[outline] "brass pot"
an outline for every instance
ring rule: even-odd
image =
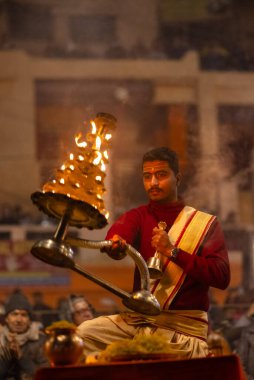
[[[50,331],[47,331],[48,337],[44,345],[45,352],[49,360],[52,367],[57,366],[72,365],[77,363],[81,358],[83,351],[83,346],[84,344],[82,338],[77,335],[74,329],[68,328],[56,328]]]

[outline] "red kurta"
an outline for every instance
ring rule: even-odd
[[[223,233],[220,224],[216,218],[199,249],[197,255],[191,255],[181,250],[174,262],[182,268],[187,275],[183,284],[170,306],[170,309],[195,310],[199,310],[208,311],[209,305],[209,298],[208,293],[209,287],[224,289],[229,285],[230,277],[230,270],[227,250],[225,244]],[[154,249],[151,245],[152,229],[157,226],[159,221],[166,221],[169,230],[173,224],[177,216],[184,206],[184,203],[179,201],[168,205],[161,205],[155,202],[151,202],[147,205],[140,206],[125,213],[112,225],[107,234],[106,239],[111,239],[113,235],[118,234],[141,253],[145,260],[154,255]]]

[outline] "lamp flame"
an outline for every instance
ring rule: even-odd
[[[96,124],[92,119],[91,123],[92,129],[91,133],[94,134],[96,134],[97,131]]]
[[[112,137],[112,134],[106,134],[105,136],[105,140],[109,141]]]
[[[105,150],[103,153],[104,158],[107,160],[109,159],[108,152]]]
[[[99,165],[99,164],[101,160],[102,156],[101,152],[98,151],[94,152],[98,155],[97,156],[93,161],[94,166],[95,165]]]
[[[101,167],[100,167],[103,172],[107,171],[106,170],[106,167],[102,159],[101,162]]]
[[[80,161],[84,161],[84,156],[80,154],[78,156],[78,160]]]
[[[98,113],[94,120],[90,120],[89,129],[84,139],[82,132],[77,133],[74,138],[76,146],[76,151],[68,155],[68,159],[64,162],[56,172],[56,178],[43,186],[43,192],[47,192],[63,194],[72,199],[82,201],[90,205],[95,208],[106,218],[106,213],[102,196],[105,191],[104,182],[106,167],[106,163],[108,163],[108,149],[112,136],[111,131],[115,129],[116,119],[111,115],[104,113]]]
[[[97,150],[100,150],[101,144],[101,138],[98,136],[97,135],[95,142],[95,146]]]
[[[82,135],[82,133],[78,133],[75,137],[75,141],[77,146],[81,148],[86,148],[87,146],[87,142],[85,141],[80,141],[82,142],[78,141],[81,139]]]

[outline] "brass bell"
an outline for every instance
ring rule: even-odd
[[[154,255],[153,257],[149,258],[147,264],[149,272],[150,278],[153,279],[158,279],[162,277],[162,265],[161,261],[158,256],[156,256]]]
[[[156,251],[153,257],[149,258],[147,262],[149,273],[151,279],[160,279],[162,276],[162,264],[157,251]],[[158,228],[162,230],[165,230],[167,226],[167,224],[166,223],[161,221],[161,222],[158,223]]]

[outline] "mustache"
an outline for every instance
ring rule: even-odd
[[[160,191],[162,190],[158,187],[154,187],[156,186],[152,187],[147,191],[150,192],[156,190],[156,191]]]

